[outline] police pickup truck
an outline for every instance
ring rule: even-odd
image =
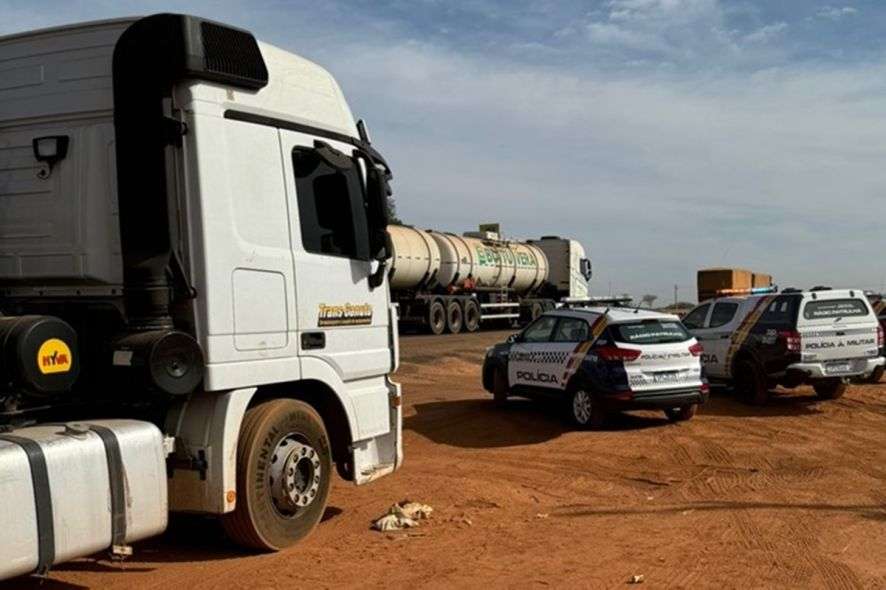
[[[882,294],[877,294],[869,293],[868,298],[873,308],[882,329],[886,332],[886,295]],[[886,367],[881,366],[874,370],[870,377],[865,380],[869,383],[879,383],[886,371]],[[881,349],[880,354],[886,357],[886,347],[881,342]]]
[[[581,428],[600,428],[610,410],[661,409],[672,422],[693,418],[698,405],[706,401],[709,389],[702,375],[700,359],[702,348],[676,316],[638,309],[593,307],[589,308],[556,310],[545,313],[519,333],[487,350],[483,371],[483,385],[500,405],[510,396],[538,397],[565,402],[573,423]]]
[[[810,383],[821,399],[833,399],[842,396],[850,378],[866,378],[886,362],[880,354],[884,336],[870,303],[861,290],[836,290],[818,287],[807,291],[788,289],[775,293],[715,298],[696,307],[683,319],[683,323],[705,348],[702,360],[706,375],[714,384],[718,381],[730,384],[751,403],[760,404],[767,402],[770,389],[778,385],[788,388]]]

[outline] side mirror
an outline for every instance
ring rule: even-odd
[[[375,166],[370,166],[367,172],[367,218],[369,229],[369,251],[372,259],[382,261],[390,257],[390,243],[387,228],[389,221],[388,213],[387,198],[391,193],[386,172]]]
[[[590,260],[586,258],[582,258],[580,262],[580,272],[586,281],[589,281],[592,277],[592,265]]]
[[[516,334],[512,334],[507,338],[506,342],[510,344],[512,344],[518,342],[519,338],[519,333],[514,333]]]

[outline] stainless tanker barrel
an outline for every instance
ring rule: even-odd
[[[488,240],[429,230],[428,233],[437,244],[440,254],[440,268],[438,279],[440,285],[464,287],[466,279],[472,279],[475,289],[481,290],[510,289],[516,292],[526,292],[537,288],[547,279],[548,263],[546,256],[539,248],[530,244]]]
[[[388,225],[388,233],[391,239],[392,250],[391,254],[392,264],[389,279],[391,289],[408,289],[436,284],[436,276],[440,268],[441,258],[440,251],[435,240],[425,231],[407,226]]]

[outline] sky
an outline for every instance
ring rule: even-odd
[[[319,62],[337,77],[356,116],[366,119],[374,143],[392,164],[397,211],[405,223],[461,233],[482,223],[499,222],[508,238],[529,238],[552,234],[581,240],[594,263],[593,294],[654,294],[665,301],[694,299],[696,269],[712,266],[739,266],[773,274],[779,286],[831,285],[886,290],[886,3],[881,0],[585,0],[481,0],[169,1],[0,0],[0,34],[78,21],[166,11],[190,13],[248,28],[259,38]]]

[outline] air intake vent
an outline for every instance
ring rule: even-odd
[[[268,83],[268,73],[256,40],[250,33],[204,21],[201,26],[204,56],[204,66],[207,71],[229,77],[236,77],[246,86],[259,88]]]

